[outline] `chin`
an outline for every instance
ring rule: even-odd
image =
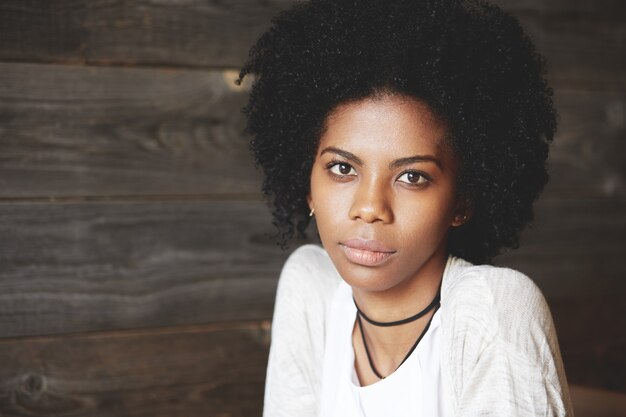
[[[384,266],[371,267],[353,264],[346,260],[340,264],[334,263],[340,275],[347,284],[354,288],[369,292],[382,292],[388,290],[398,284],[398,282],[390,281],[388,277],[397,277],[395,273]]]

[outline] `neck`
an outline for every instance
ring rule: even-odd
[[[434,254],[414,276],[408,278],[392,288],[384,291],[366,291],[359,288],[352,288],[355,301],[363,313],[373,320],[381,322],[390,322],[404,319],[414,315],[429,305],[439,290],[447,259],[445,254]]]
[[[430,304],[439,290],[447,260],[446,252],[442,250],[430,257],[414,275],[403,280],[398,284],[385,291],[367,291],[352,286],[354,299],[361,311],[374,321],[383,322],[389,322],[401,320],[414,315]],[[375,326],[362,319],[366,342],[377,370],[383,375],[389,375],[395,371],[402,362],[418,337],[423,331],[434,313],[434,309],[422,317],[409,323],[388,327]],[[362,385],[368,385],[379,380],[372,372],[363,345],[361,332],[355,322],[352,336],[353,346],[355,350],[355,365],[359,379]]]

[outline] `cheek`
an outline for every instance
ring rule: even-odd
[[[311,203],[315,210],[315,221],[322,240],[340,221],[339,215],[342,209],[341,207],[345,200],[344,196],[336,189],[335,185],[331,183],[327,177],[326,172],[319,168],[314,168],[311,178]]]
[[[436,239],[436,236],[440,235],[448,230],[451,224],[453,217],[452,201],[442,196],[436,196],[432,195],[428,196],[423,195],[418,198],[402,201],[396,205],[395,218],[401,232],[403,239],[411,241],[418,237],[422,240],[431,238]]]
[[[311,173],[310,182],[310,187],[309,202],[315,209],[316,213],[322,210],[321,197],[324,195],[322,183],[319,170],[315,165]]]
[[[350,197],[350,187],[347,187],[346,184],[339,184],[333,181],[322,168],[314,168],[311,178],[311,193],[312,203],[315,208],[316,219],[333,222],[336,221],[340,214],[345,212],[345,210],[351,200]]]
[[[348,215],[350,208],[351,196],[347,189],[343,189],[339,188],[334,188],[332,192],[328,192],[328,189],[324,190],[317,190],[323,192],[317,192],[314,196],[314,203],[316,206],[316,220],[318,224],[318,228],[327,229],[331,230],[338,227],[348,219]]]

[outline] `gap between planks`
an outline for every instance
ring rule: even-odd
[[[75,196],[36,196],[14,197],[0,197],[0,204],[5,203],[83,203],[106,202],[119,202],[123,203],[130,202],[162,202],[207,201],[237,201],[260,202],[264,201],[263,196],[259,193],[214,193],[210,194],[184,194],[178,195],[174,194],[132,195],[97,195]]]
[[[84,339],[101,339],[124,338],[130,336],[162,335],[179,334],[192,334],[232,330],[241,330],[260,331],[268,334],[271,329],[271,319],[257,320],[231,321],[202,324],[179,325],[173,326],[123,329],[66,333],[59,335],[25,336],[20,336],[5,338],[0,338],[0,345],[14,343],[19,340],[24,341],[42,341],[61,338],[68,340],[77,338]]]

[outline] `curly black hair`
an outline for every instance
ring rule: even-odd
[[[386,92],[413,97],[426,103],[447,127],[448,139],[461,164],[458,185],[459,193],[473,207],[473,215],[466,224],[452,229],[448,241],[448,252],[474,263],[488,263],[505,248],[518,248],[520,232],[533,218],[533,203],[548,180],[545,164],[556,127],[556,115],[552,100],[553,93],[545,79],[545,62],[515,19],[493,4],[475,0],[312,0],[301,3],[278,15],[250,51],[249,58],[240,72],[238,83],[249,73],[255,76],[248,103],[242,111],[249,117],[246,132],[252,135],[251,148],[264,175],[263,190],[273,204],[273,217],[283,244],[296,234],[302,236],[309,222],[306,197],[310,189],[310,172],[327,117],[338,105]]]

